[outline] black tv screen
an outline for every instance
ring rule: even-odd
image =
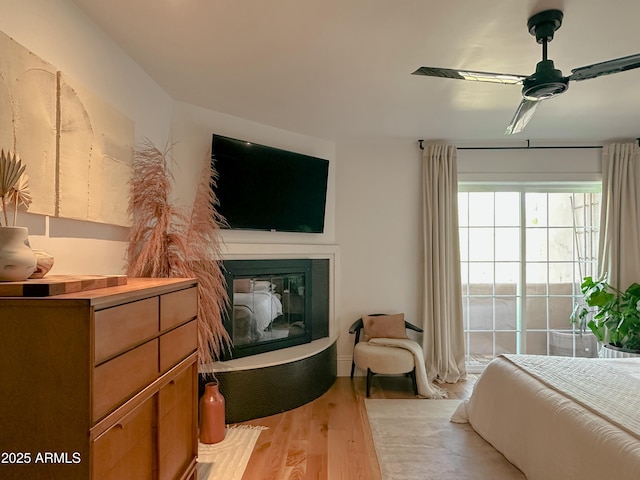
[[[212,142],[212,163],[219,176],[214,189],[219,203],[217,210],[225,219],[230,229],[258,230],[292,232],[323,233],[324,224],[329,160],[283,150],[214,134]]]

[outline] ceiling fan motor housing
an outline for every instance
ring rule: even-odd
[[[544,42],[551,42],[553,39],[555,31],[561,27],[563,18],[563,12],[559,10],[545,10],[534,15],[529,19],[527,24],[530,34],[536,37],[536,41],[540,44]]]
[[[555,96],[565,92],[568,88],[568,78],[562,76],[562,71],[555,69],[553,60],[543,60],[537,64],[535,73],[523,80],[523,85],[522,94],[525,99],[533,101],[544,100]]]

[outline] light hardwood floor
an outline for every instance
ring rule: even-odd
[[[323,395],[314,401],[288,412],[244,422],[245,424],[266,426],[259,437],[242,480],[299,480],[306,479],[329,480],[382,480],[365,409],[365,377],[338,377],[333,386]],[[398,376],[374,376],[372,383],[370,398],[414,398],[410,378]],[[449,399],[466,399],[469,395],[478,376],[469,374],[467,381],[441,386],[447,390]]]

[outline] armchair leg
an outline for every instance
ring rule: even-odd
[[[351,371],[350,378],[353,379],[355,366],[355,362],[353,361],[352,360]]]
[[[415,366],[414,368],[410,373],[410,375],[412,380],[414,391],[414,393],[417,397],[418,393],[418,389],[416,375],[416,371]]]
[[[371,381],[373,374],[373,373],[368,367],[367,369],[366,389],[366,397],[368,398],[370,395],[370,389]]]

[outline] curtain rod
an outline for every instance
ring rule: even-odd
[[[601,149],[604,147],[595,145],[579,146],[530,146],[530,140],[526,140],[527,144],[526,146],[507,146],[485,147],[457,147],[458,150],[518,150],[523,149],[527,150],[536,149]],[[420,150],[424,150],[423,139],[418,140]],[[640,146],[640,138],[637,138],[638,145]]]

